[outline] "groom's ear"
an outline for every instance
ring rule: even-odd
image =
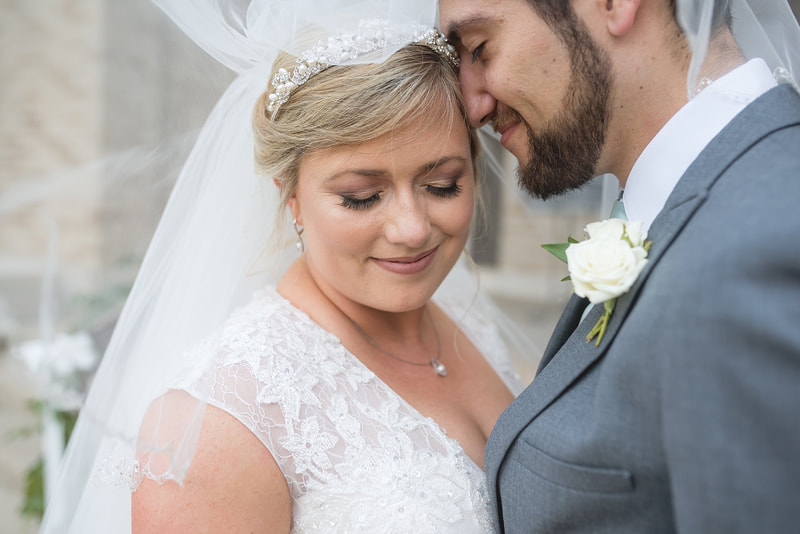
[[[641,4],[641,0],[605,0],[605,11],[607,28],[614,37],[624,37],[632,28]]]

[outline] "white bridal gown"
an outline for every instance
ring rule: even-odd
[[[197,346],[188,356],[195,362],[217,359],[212,371],[188,376],[179,388],[195,394],[211,386],[210,404],[232,414],[259,438],[279,464],[292,495],[292,532],[344,532],[453,533],[492,532],[484,473],[433,419],[421,415],[349,352],[333,334],[327,332],[271,288],[259,291],[249,305],[235,312],[225,324],[221,340],[215,340],[214,349]],[[514,394],[521,390],[520,380],[512,369],[503,344],[493,326],[466,307],[452,302],[438,302],[492,365]]]

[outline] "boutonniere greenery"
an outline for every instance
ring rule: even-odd
[[[562,280],[571,280],[575,292],[578,296],[585,297],[594,305],[604,304],[604,312],[587,336],[587,343],[596,338],[596,345],[600,344],[614,310],[617,298],[629,290],[648,261],[647,257],[651,242],[646,240],[647,234],[640,221],[626,221],[619,219],[609,219],[602,221],[588,224],[585,229],[588,239],[579,242],[570,236],[567,243],[546,244],[541,246],[567,264],[569,275]]]

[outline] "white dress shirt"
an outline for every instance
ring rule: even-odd
[[[677,112],[662,128],[644,149],[632,168],[622,196],[628,220],[642,221],[644,229],[648,229],[661,210],[676,184],[690,165],[707,145],[738,113],[759,96],[776,86],[776,82],[766,63],[760,57],[749,61],[723,76],[705,88]]]

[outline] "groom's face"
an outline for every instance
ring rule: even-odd
[[[519,184],[535,196],[546,198],[578,188],[595,176],[606,138],[612,80],[610,63],[604,51],[593,42],[588,30],[577,15],[564,19],[550,13],[546,20],[524,0],[440,0],[440,16],[443,30],[458,48],[461,56],[460,77],[472,125],[478,127],[490,122],[501,135],[501,144],[519,159]]]

